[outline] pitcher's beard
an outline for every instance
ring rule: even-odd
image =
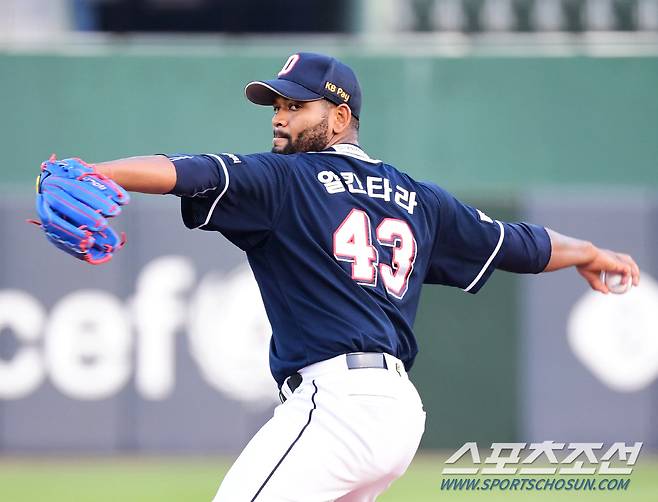
[[[286,145],[282,148],[272,147],[272,153],[287,154],[292,154],[302,152],[306,152],[321,151],[325,149],[328,142],[327,136],[328,128],[328,119],[326,116],[321,122],[316,125],[301,132],[294,142],[289,135],[279,135],[287,139]]]

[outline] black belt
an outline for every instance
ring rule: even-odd
[[[346,363],[348,369],[365,369],[369,368],[382,369],[388,369],[384,353],[356,352],[346,354]],[[286,378],[279,392],[279,396],[282,403],[286,401],[289,396],[302,384],[302,374],[296,373]]]

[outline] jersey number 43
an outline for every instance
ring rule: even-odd
[[[370,218],[365,211],[354,208],[346,217],[333,234],[333,252],[336,259],[345,262],[351,262],[352,278],[359,284],[376,288],[379,275],[387,292],[391,295],[399,299],[403,298],[408,288],[408,283],[417,254],[417,245],[409,224],[403,220],[391,218],[383,218],[375,230],[375,237],[380,245],[392,248],[392,264],[379,263],[379,254],[376,247],[372,243],[372,231]]]

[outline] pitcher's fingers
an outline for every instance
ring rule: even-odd
[[[582,273],[583,277],[586,279],[590,286],[593,290],[598,291],[604,294],[608,294],[609,290],[605,284],[602,279],[603,274],[601,274],[595,272],[587,271]]]
[[[640,271],[639,267],[633,258],[629,254],[618,253],[617,255],[619,259],[623,261],[629,265],[631,268],[632,285],[637,287],[639,285],[640,277]]]

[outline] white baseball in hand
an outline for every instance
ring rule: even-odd
[[[628,280],[626,284],[622,284],[623,275],[618,273],[606,273],[604,270],[601,274],[601,279],[605,284],[608,288],[611,293],[618,294],[622,294],[626,293],[631,290],[632,285],[632,281],[629,276]]]

